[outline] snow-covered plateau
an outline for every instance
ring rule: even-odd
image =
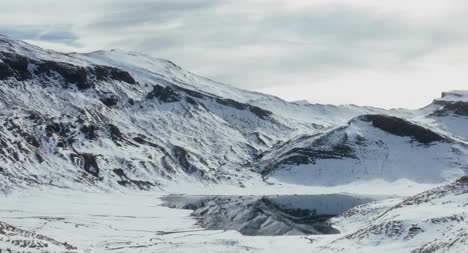
[[[351,105],[321,105],[306,101],[288,102],[274,96],[243,90],[195,75],[166,60],[119,50],[64,54],[44,49],[0,35],[0,252],[413,252],[468,252],[468,91],[448,91],[425,107],[417,110],[395,109],[389,110]]]

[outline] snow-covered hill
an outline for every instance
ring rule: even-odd
[[[92,52],[87,54],[64,54],[44,49],[0,35],[0,189],[4,192],[16,187],[45,186],[68,188],[87,186],[102,188],[164,189],[168,183],[178,182],[226,184],[243,187],[264,184],[263,180],[272,176],[283,181],[304,184],[335,185],[361,179],[380,178],[391,180],[406,178],[420,182],[441,182],[466,173],[466,91],[448,93],[428,107],[415,111],[382,109],[349,105],[339,106],[302,103],[290,103],[273,96],[242,90],[201,77],[184,70],[169,61],[117,50]],[[396,128],[389,131],[375,126],[376,118],[388,123],[388,119],[396,119]],[[430,140],[411,139],[421,131],[429,134]],[[399,128],[417,130],[413,133],[399,133]]]
[[[403,178],[409,179],[416,182],[439,183],[459,177],[466,174],[468,170],[468,147],[466,143],[397,117],[382,115],[363,115],[351,120],[347,125],[339,127],[313,135],[304,135],[276,147],[263,156],[257,165],[261,172],[266,178],[272,178],[278,181],[296,184],[313,185],[332,185],[348,183],[358,180],[382,179],[393,181]]]
[[[468,204],[468,176],[464,176],[452,183],[426,191],[422,193],[407,198],[402,201],[387,200],[365,204],[351,209],[341,215],[330,220],[329,224],[343,231],[343,235],[329,243],[324,252],[339,252],[344,248],[349,247],[358,252],[374,252],[378,249],[385,252],[409,252],[413,253],[432,252],[465,252],[468,239],[467,227],[468,227],[466,208]]]

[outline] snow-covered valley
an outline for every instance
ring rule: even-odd
[[[468,221],[468,91],[445,92],[426,107],[416,110],[396,109],[390,110],[350,105],[340,106],[287,102],[273,96],[243,90],[192,74],[169,61],[117,50],[64,54],[40,48],[0,35],[0,250],[48,252],[294,252],[308,251],[337,252],[466,252]],[[313,218],[310,214],[321,209],[312,204],[327,196],[336,196],[335,200],[322,201],[322,208],[341,207],[321,218],[319,226],[301,223]],[[194,195],[204,196],[192,203],[167,204],[169,198],[190,199]],[[292,212],[284,206],[284,202],[307,209]],[[323,235],[317,232],[320,227],[328,231]]]
[[[167,194],[154,192],[122,192],[118,193],[92,192],[80,192],[72,190],[45,190],[18,192],[1,198],[0,217],[0,248],[21,251],[54,252],[286,252],[316,251],[325,252],[373,252],[377,251],[390,252],[465,252],[468,241],[467,233],[468,179],[466,176],[456,182],[426,191],[409,197],[385,196],[366,196],[382,199],[357,206],[325,222],[341,232],[321,235],[285,235],[279,236],[245,235],[235,230],[235,226],[231,229],[205,229],[193,215],[191,210],[165,207],[164,202]],[[230,214],[244,219],[248,215],[239,210],[239,203],[230,202]],[[346,202],[337,201],[335,205],[322,202],[318,210],[327,212],[336,208],[336,204],[345,206]],[[294,201],[288,205],[305,208],[312,203],[308,197],[302,195],[305,201]],[[215,205],[210,208],[207,217],[220,218],[216,216],[210,216],[210,211],[221,215],[217,209],[223,205]],[[10,224],[25,231],[20,232],[7,228],[5,224]],[[343,198],[352,199],[352,193],[348,195]],[[315,195],[315,201],[321,195]],[[39,235],[47,235],[45,239]],[[245,198],[252,198],[251,194]]]

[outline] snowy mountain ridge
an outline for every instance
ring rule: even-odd
[[[391,110],[350,105],[323,105],[306,102],[287,102],[273,96],[243,90],[195,75],[166,60],[119,50],[64,54],[41,48],[0,35],[0,193],[0,251],[57,252],[256,252],[318,251],[323,252],[464,252],[467,243],[468,143],[468,91],[445,92],[426,107],[416,110],[395,109]]]
[[[309,185],[334,185],[375,178],[382,178],[389,181],[405,178],[424,183],[442,183],[465,174],[467,169],[467,137],[466,91],[454,91],[445,94],[430,105],[419,110],[389,110],[367,107],[290,103],[273,96],[242,90],[192,74],[169,61],[118,50],[63,54],[33,46],[20,41],[0,36],[0,102],[2,122],[0,136],[0,185],[3,192],[18,187],[46,185],[64,188],[72,188],[82,184],[104,189],[126,187],[138,189],[164,189],[169,182],[220,183],[243,187],[280,182]]]

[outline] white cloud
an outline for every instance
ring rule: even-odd
[[[21,0],[0,2],[0,31],[41,46],[62,51],[84,51],[116,48],[147,53],[157,57],[167,58],[196,73],[244,88],[269,92],[284,98],[296,100],[307,99],[323,103],[350,103],[389,107],[401,106],[410,107],[422,106],[443,90],[458,89],[467,89],[465,69],[468,64],[465,45],[468,41],[468,6],[465,0],[379,0],[250,0],[244,1],[222,0],[137,0],[133,1],[117,0],[90,1]]]

